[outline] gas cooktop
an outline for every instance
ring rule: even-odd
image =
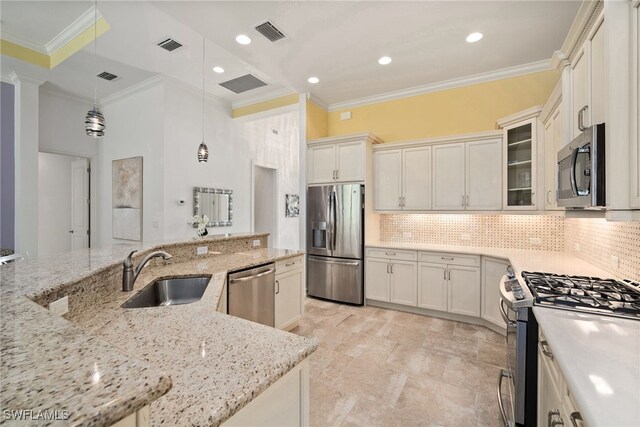
[[[536,272],[522,272],[522,276],[532,293],[536,305],[602,314],[640,320],[640,283],[627,280],[604,279],[584,276],[573,276]]]

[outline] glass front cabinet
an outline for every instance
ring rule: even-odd
[[[536,169],[537,165],[536,152],[536,117],[520,122],[511,124],[503,128],[504,134],[504,157],[505,161],[504,172],[505,193],[503,198],[505,210],[536,210]]]

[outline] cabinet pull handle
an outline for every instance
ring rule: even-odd
[[[390,256],[396,256],[396,253],[394,252],[385,252],[385,255]]]
[[[531,205],[534,206],[536,205],[535,200],[535,192],[531,192]]]
[[[580,427],[577,422],[577,420],[582,421],[583,421],[583,418],[582,418],[580,413],[576,411],[570,414],[570,419],[572,423],[573,427]]]
[[[550,195],[551,197],[551,190],[548,190],[547,195],[547,203],[550,204],[551,204]]]
[[[287,267],[295,265],[296,262],[289,262],[291,263],[287,263],[286,262],[285,267]]]
[[[339,170],[336,170],[336,178],[338,181],[339,177]]]
[[[275,281],[276,287],[276,291],[275,293],[276,295],[279,294],[280,289],[280,285],[278,280]]]
[[[470,206],[469,205],[469,196],[467,193],[466,198],[466,207]]]
[[[441,257],[442,260],[449,260],[453,261],[454,259],[454,257]]]
[[[390,263],[387,263],[387,273],[389,274],[390,273],[389,269],[390,265]]]
[[[390,266],[390,273],[393,274],[393,268],[394,264],[391,263]]]
[[[464,207],[465,205],[465,195],[461,195],[461,206]]]
[[[446,277],[447,271],[446,269],[447,268],[443,269],[443,279],[445,280],[448,278]]]
[[[451,271],[452,270],[448,269],[448,280],[451,280]]]
[[[551,359],[552,361],[554,358],[553,353],[548,349],[548,345],[547,341],[543,340],[541,342],[540,340],[541,349],[544,355],[545,355]]]
[[[580,131],[584,131],[588,128],[584,125],[584,120],[583,113],[587,111],[588,107],[588,105],[586,105],[580,109],[578,113],[578,128]]]
[[[398,201],[398,206],[401,207],[402,207],[402,197],[399,196]]]

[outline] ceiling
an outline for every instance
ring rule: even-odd
[[[550,59],[554,51],[560,48],[579,7],[580,1],[343,1],[154,1],[102,1],[98,3],[99,11],[112,28],[99,38],[100,71],[108,71],[121,76],[117,81],[100,83],[103,96],[130,86],[159,73],[165,74],[198,88],[202,87],[202,36],[206,37],[206,91],[237,105],[280,94],[309,92],[328,105]],[[92,1],[4,1],[0,3],[3,33],[39,45],[45,45],[92,7]],[[52,70],[35,70],[58,89],[80,96],[92,95],[95,80],[91,65],[93,46],[89,45]],[[238,96],[217,84],[250,72],[270,84]],[[270,20],[288,36],[273,44],[253,28],[264,20]],[[39,68],[2,55],[2,75],[12,68]],[[170,53],[161,49],[155,44],[170,36],[185,45]],[[474,44],[465,43],[466,35],[474,31],[484,32],[484,39]],[[235,42],[235,36],[241,33],[249,35],[254,42],[243,47]],[[386,66],[379,65],[376,60],[383,55],[391,56],[394,62]],[[310,85],[306,79],[313,75],[320,77],[320,84]],[[225,74],[212,73],[211,68],[217,64],[225,69]]]

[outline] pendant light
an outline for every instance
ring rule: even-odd
[[[104,136],[104,132],[106,125],[104,117],[97,105],[97,80],[94,89],[94,103],[92,109],[87,114],[85,120],[85,130],[87,135],[100,140]],[[98,72],[97,41],[97,0],[95,0],[94,9],[94,51],[96,80]]]
[[[205,40],[206,40],[203,36],[203,50],[202,85],[202,141],[198,148],[197,154],[198,160],[201,164],[208,161],[208,148],[205,142]]]

